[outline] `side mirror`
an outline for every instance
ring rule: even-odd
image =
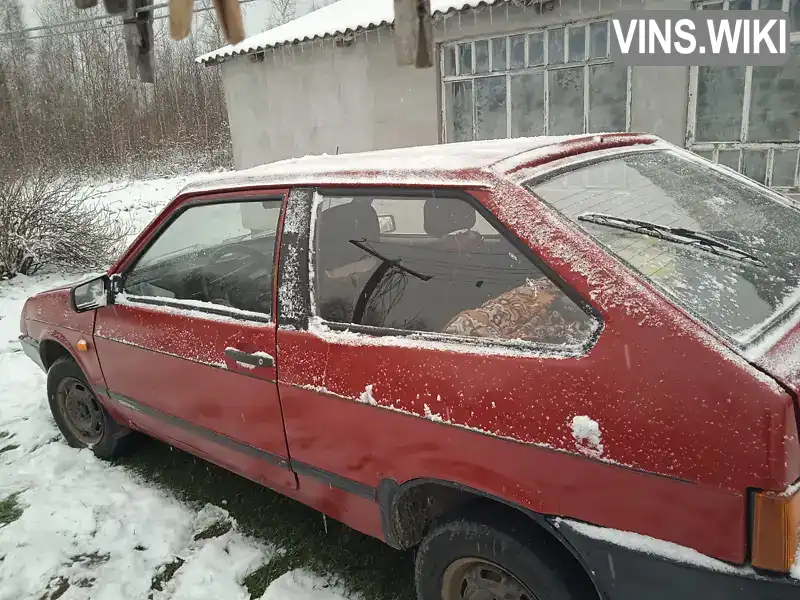
[[[99,308],[108,304],[110,289],[109,279],[107,275],[103,275],[75,285],[71,288],[70,293],[71,302],[73,309],[77,312],[83,312]]]
[[[378,218],[380,229],[380,234],[393,233],[396,229],[396,223],[394,217],[391,215],[379,215]]]

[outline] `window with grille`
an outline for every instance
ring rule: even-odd
[[[800,0],[720,0],[700,3],[696,8],[704,10],[782,10],[789,13],[791,32],[791,57],[783,66],[691,67],[689,109],[687,123],[687,147],[710,160],[734,169],[761,183],[786,191],[797,192],[800,188],[800,176],[798,172],[798,156],[800,148],[800,41]]]
[[[630,80],[628,67],[613,64],[610,58],[610,42],[609,21],[602,20],[562,25],[520,34],[444,44],[441,50],[441,67],[443,86],[443,137],[445,142],[455,142],[529,136],[624,131],[630,128]]]

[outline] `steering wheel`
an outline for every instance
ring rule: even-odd
[[[203,270],[200,277],[200,283],[203,297],[209,302],[237,308],[241,308],[234,305],[228,291],[217,283],[227,278],[230,273],[226,273],[221,276],[212,278],[211,274]],[[225,258],[232,258],[238,256],[242,256],[252,259],[246,264],[247,268],[254,263],[259,264],[268,259],[265,255],[243,244],[240,243],[219,248],[208,256],[207,264],[213,265]],[[254,305],[260,305],[262,298],[270,293],[266,292],[254,299]],[[220,295],[212,293],[215,289],[219,291]],[[246,268],[243,264],[239,269]]]

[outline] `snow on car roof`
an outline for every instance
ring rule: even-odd
[[[394,23],[394,0],[339,0],[339,1],[293,20],[285,24],[247,38],[238,44],[226,46],[196,58],[198,63],[220,62],[230,57],[257,51],[284,44],[292,44],[315,39],[372,29]],[[435,17],[453,11],[457,11],[500,3],[506,0],[431,0],[431,9]]]
[[[325,154],[284,160],[243,170],[216,175],[191,184],[182,192],[192,192],[247,187],[256,185],[321,184],[329,183],[344,184],[382,183],[387,184],[490,185],[494,176],[487,169],[500,161],[515,155],[565,142],[592,137],[582,134],[567,136],[550,136],[442,144],[336,155]]]

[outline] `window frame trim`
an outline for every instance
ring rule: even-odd
[[[310,225],[308,233],[308,294],[306,298],[310,320],[316,320],[331,330],[339,332],[352,331],[377,338],[402,337],[427,342],[436,342],[459,346],[477,351],[483,348],[518,351],[533,357],[585,357],[597,343],[606,325],[601,313],[590,301],[569,285],[519,237],[502,223],[493,213],[465,189],[458,187],[437,187],[433,188],[378,186],[374,187],[319,186],[313,189]],[[316,302],[316,225],[318,220],[315,215],[320,199],[327,197],[352,197],[367,196],[381,199],[449,197],[467,202],[504,238],[539,270],[546,278],[563,292],[588,318],[593,328],[592,334],[580,344],[569,345],[465,336],[444,333],[394,329],[389,327],[379,327],[350,323],[339,323],[326,320],[318,314]]]
[[[447,85],[458,82],[471,82],[472,130],[472,141],[478,141],[478,131],[475,80],[502,76],[505,81],[505,91],[506,133],[501,139],[512,138],[511,77],[540,72],[543,77],[543,129],[541,135],[550,135],[549,110],[550,101],[549,72],[579,67],[583,69],[583,114],[582,133],[589,134],[590,103],[590,67],[598,65],[614,65],[611,55],[611,15],[606,15],[551,24],[546,26],[499,34],[474,36],[437,43],[441,126],[440,131],[440,143],[448,143]],[[591,23],[607,23],[606,57],[588,58],[591,52]],[[584,60],[569,63],[569,29],[579,25],[585,29],[584,42]],[[564,31],[564,62],[549,64],[549,36],[546,32],[559,29]],[[629,65],[626,69],[625,96],[625,132],[630,131],[632,126],[632,90],[633,69]],[[525,36],[525,67],[511,69],[511,37]],[[543,63],[539,65],[528,65],[530,42],[530,35],[543,33]],[[506,69],[493,71],[492,40],[499,38],[505,40]],[[489,41],[489,72],[475,73],[477,63],[475,43]],[[466,43],[471,45],[471,74],[459,74],[458,48]],[[445,75],[446,50],[452,47],[454,56],[454,75]]]
[[[280,235],[288,192],[282,190],[282,194],[267,192],[253,196],[209,197],[191,198],[174,209],[153,231],[147,241],[129,261],[123,270],[116,274],[120,279],[120,291],[125,294],[132,303],[150,306],[161,306],[187,313],[197,312],[260,324],[275,324],[275,273],[277,269]],[[183,213],[195,207],[222,204],[239,204],[266,201],[280,202],[280,209],[276,229],[271,282],[273,289],[273,302],[269,314],[264,313],[262,319],[253,314],[247,315],[236,309],[210,303],[209,307],[195,306],[190,307],[177,301],[173,302],[168,298],[126,293],[125,286],[127,278],[150,248]]]

